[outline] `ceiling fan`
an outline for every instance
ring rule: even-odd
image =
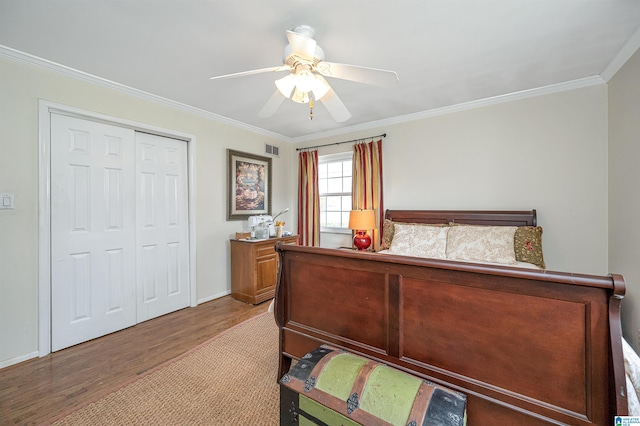
[[[271,117],[286,98],[296,102],[310,105],[310,119],[313,119],[313,102],[318,100],[322,102],[336,122],[343,122],[349,119],[351,115],[346,107],[338,96],[330,86],[324,77],[330,77],[386,87],[394,87],[398,81],[398,75],[393,71],[370,68],[324,61],[324,52],[314,39],[315,32],[312,27],[305,25],[297,26],[293,31],[287,30],[286,35],[289,43],[284,49],[284,64],[280,66],[259,69],[213,77],[210,80],[240,77],[268,72],[290,71],[288,75],[275,81],[276,91],[260,111],[259,117]]]

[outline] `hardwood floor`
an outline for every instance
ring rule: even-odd
[[[18,424],[27,425],[38,424],[82,403],[105,394],[119,384],[135,377],[183,353],[227,329],[251,317],[267,311],[269,301],[253,306],[226,296],[192,308],[188,308],[142,323],[130,328],[36,359],[29,360],[0,370],[0,425]]]

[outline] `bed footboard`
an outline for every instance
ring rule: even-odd
[[[274,312],[280,329],[280,377],[289,369],[291,362],[324,343],[357,353],[466,394],[469,424],[507,424],[530,425],[566,424],[611,424],[615,415],[625,415],[627,411],[619,310],[625,287],[622,277],[617,275],[603,277],[529,270],[329,249],[278,245],[281,265]]]

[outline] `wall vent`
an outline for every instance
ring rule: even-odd
[[[265,144],[266,149],[266,153],[275,156],[279,156],[279,147],[267,144]]]

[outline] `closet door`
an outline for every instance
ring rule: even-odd
[[[52,351],[57,350],[131,326],[136,323],[136,296],[135,245],[136,231],[135,144],[134,131],[104,124],[55,114],[51,114],[51,241]]]
[[[186,142],[160,136],[141,133],[136,133],[137,158],[137,254],[138,298],[137,321],[141,322],[189,306],[189,246],[187,148]]]

